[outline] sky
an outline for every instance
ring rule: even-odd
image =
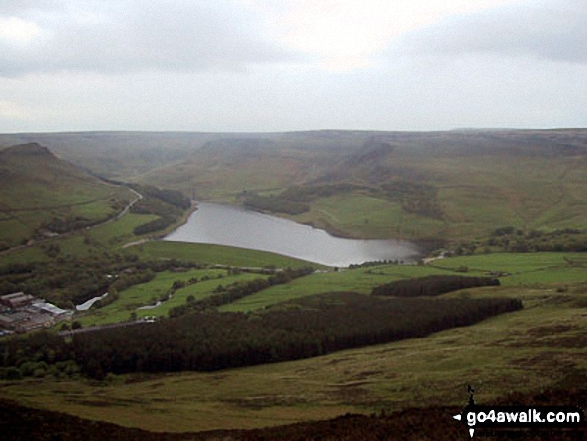
[[[0,133],[119,130],[238,132],[268,132],[327,129],[367,130],[445,130],[465,128],[538,128],[587,127],[587,1],[581,0],[131,0],[0,0]]]

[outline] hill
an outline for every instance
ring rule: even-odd
[[[199,199],[244,204],[250,208],[269,212],[326,229],[336,235],[360,238],[400,238],[421,241],[466,241],[487,236],[498,227],[513,226],[527,232],[533,230],[551,231],[568,228],[587,229],[587,129],[566,129],[562,130],[477,130],[434,132],[321,131],[282,133],[147,133],[113,132],[1,135],[0,145],[11,141],[42,142],[62,157],[106,176],[182,191]]]
[[[111,185],[99,179],[71,164],[56,157],[47,148],[35,143],[29,143],[0,150],[0,250],[25,243],[32,238],[41,238],[88,226],[105,220],[117,213],[134,197],[127,188]]]
[[[107,218],[132,197],[126,188],[104,182],[77,166],[138,183],[135,189],[146,197],[121,219],[0,255],[0,289],[31,292],[68,307],[109,291],[110,305],[98,304],[97,312],[76,315],[83,327],[149,316],[166,317],[173,306],[202,306],[202,299],[223,299],[248,281],[269,276],[263,266],[297,266],[303,263],[261,252],[209,245],[150,242],[124,248],[145,238],[136,229],[157,220],[158,213],[170,211],[163,199],[183,205],[179,194],[139,184],[156,184],[205,198],[238,203],[325,227],[339,234],[357,236],[464,239],[486,235],[495,247],[543,239],[529,230],[582,229],[587,228],[586,130],[404,133],[326,131],[276,134],[189,134],[109,133],[0,136],[0,144],[28,143],[0,150],[0,231],[7,244],[74,228]],[[216,329],[239,340],[245,327],[259,329],[256,346],[266,337],[263,314],[273,314],[277,326],[296,322],[311,335],[310,345],[317,342],[316,326],[326,324],[317,313],[321,299],[328,298],[324,311],[342,310],[345,301],[360,299],[340,292],[357,291],[382,314],[371,294],[373,287],[402,279],[441,274],[500,277],[504,285],[469,289],[443,295],[439,300],[463,304],[494,299],[521,299],[525,309],[495,317],[468,327],[457,327],[424,337],[351,349],[302,360],[207,372],[109,374],[100,382],[81,377],[77,363],[56,362],[56,351],[30,351],[31,362],[15,351],[14,365],[0,370],[7,380],[0,381],[0,424],[11,439],[76,438],[149,439],[382,439],[438,439],[444,429],[451,440],[470,437],[451,417],[466,401],[466,383],[478,387],[478,401],[497,404],[511,395],[513,401],[527,405],[554,399],[567,406],[583,400],[585,379],[585,259],[581,253],[485,254],[436,260],[427,265],[369,265],[343,271],[319,272],[270,287],[223,306],[217,314],[229,324]],[[168,327],[178,336],[159,343],[160,333],[142,341],[156,343],[161,354],[188,341],[173,318],[164,318],[148,332]],[[180,316],[185,329],[202,329],[213,313]],[[350,312],[341,313],[340,329],[347,330],[362,310],[348,303]],[[138,347],[123,339],[111,348],[119,354]],[[366,309],[359,324],[377,324]],[[160,297],[168,300],[158,309],[137,309],[155,304]],[[273,353],[295,350],[295,346],[275,346]],[[49,349],[42,332],[32,340]],[[225,352],[218,356],[230,361],[240,359]],[[367,414],[384,410],[389,416],[372,417]],[[314,329],[297,318],[314,319]],[[136,359],[157,353],[136,351]],[[60,255],[49,255],[51,246],[60,248]],[[323,344],[334,344],[330,333]],[[15,381],[13,373],[26,377]]]
[[[587,147],[586,132],[544,131],[508,131],[500,132],[378,133],[348,134],[347,138],[337,133],[320,136],[320,133],[298,135],[304,140],[295,147],[283,147],[294,135],[283,135],[282,141],[275,141],[271,154],[262,155],[242,149],[240,156],[222,146],[217,146],[214,157],[204,149],[192,153],[193,158],[171,166],[157,168],[137,178],[190,192],[190,187],[199,197],[234,202],[243,202],[251,208],[271,212],[320,227],[340,236],[363,238],[402,238],[422,241],[435,239],[466,240],[485,236],[500,226],[512,225],[524,230],[539,229],[586,228],[587,210]],[[299,147],[316,141],[314,149]]]
[[[106,432],[110,440],[171,441],[212,441],[216,440],[237,441],[249,441],[346,440],[461,440],[470,439],[464,426],[450,417],[462,411],[462,407],[442,405],[408,409],[387,414],[373,415],[346,414],[329,420],[299,423],[259,429],[239,430],[218,430],[203,432],[155,432],[99,421],[90,420],[59,412],[26,407],[10,400],[0,400],[0,425],[7,440],[20,440],[24,439],[47,440],[61,439],[90,441],[103,439]],[[587,391],[583,386],[571,389],[550,389],[537,394],[517,394],[499,399],[499,405],[507,405],[522,402],[536,406],[553,405],[565,405],[582,402]],[[550,435],[559,440],[570,440],[583,439],[587,431],[587,426],[584,422],[574,430],[561,429],[550,432],[546,429],[517,431],[477,429],[476,435],[489,440],[496,440],[512,434],[519,438],[538,440]]]

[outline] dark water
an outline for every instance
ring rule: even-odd
[[[188,222],[166,237],[164,240],[186,242],[218,244],[272,252],[326,265],[343,267],[368,261],[393,260],[413,261],[420,256],[420,251],[415,245],[408,242],[392,240],[358,240],[333,237],[324,231],[288,220],[255,212],[238,207],[209,203],[198,203],[198,209],[189,217]]]

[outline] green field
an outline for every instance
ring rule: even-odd
[[[200,263],[229,265],[227,266],[259,268],[266,267],[284,268],[288,267],[295,268],[310,266],[320,267],[321,266],[297,259],[268,252],[216,245],[163,241],[155,241],[128,248],[128,252],[136,253],[141,257],[147,259],[174,259],[185,260]]]
[[[88,312],[81,315],[78,320],[85,326],[103,325],[109,323],[115,323],[129,320],[132,313],[136,313],[136,319],[148,316],[167,317],[170,309],[185,304],[189,295],[193,296],[195,300],[200,300],[213,294],[214,289],[221,285],[225,286],[232,283],[245,281],[265,277],[258,274],[243,273],[238,275],[228,275],[226,270],[218,269],[204,269],[202,270],[190,270],[179,272],[166,271],[161,273],[157,273],[155,279],[149,282],[133,286],[119,293],[120,297],[116,302],[99,309],[91,308]],[[169,291],[175,281],[181,281],[185,282],[194,277],[200,280],[205,277],[210,279],[181,288],[174,292],[172,298],[152,309],[138,310],[141,306],[155,305],[157,301]]]
[[[574,253],[497,253],[482,255],[470,256],[436,260],[431,265],[438,269],[449,269],[456,270],[468,269],[466,274],[477,275],[487,275],[493,273],[508,273],[500,278],[502,285],[527,285],[546,284],[587,281],[587,262],[584,254]]]
[[[467,402],[466,384],[474,384],[477,402],[486,403],[515,391],[537,393],[547,387],[577,384],[587,376],[586,330],[587,285],[574,285],[567,293],[558,293],[554,288],[535,288],[493,287],[470,290],[472,296],[503,296],[523,298],[525,310],[499,316],[469,327],[444,331],[428,337],[344,351],[312,359],[207,373],[188,373],[161,375],[135,375],[116,377],[102,383],[83,380],[32,380],[1,384],[2,394],[31,406],[54,409],[89,418],[157,431],[178,431],[258,427],[334,417],[347,412],[391,411],[418,405],[463,405]]]
[[[0,138],[4,144],[35,141],[48,146],[62,157],[107,176],[115,176],[120,179],[181,190],[199,199],[238,203],[238,195],[245,191],[277,195],[282,191],[297,186],[350,184],[373,190],[371,194],[352,191],[310,201],[310,211],[297,216],[297,220],[328,228],[332,232],[353,237],[423,239],[434,237],[455,240],[467,240],[485,236],[498,226],[511,225],[524,229],[587,228],[587,155],[584,147],[587,131],[577,130],[526,130],[422,132],[317,131],[311,132],[234,135],[191,133],[107,133],[6,135]],[[380,190],[388,183],[423,184],[431,188],[440,210],[438,218],[400,208],[393,195],[384,196]],[[165,145],[167,155],[161,155],[161,145]]]
[[[368,239],[392,237],[396,238],[413,237],[422,238],[435,237],[441,234],[444,229],[444,222],[426,217],[404,212],[398,203],[384,200],[367,195],[350,193],[346,195],[339,195],[316,200],[307,213],[290,217],[298,222],[309,223],[317,227],[343,236]]]
[[[351,291],[368,294],[374,286],[400,279],[422,277],[439,274],[452,274],[476,276],[494,276],[498,273],[505,273],[498,277],[503,286],[517,286],[521,285],[534,286],[541,285],[562,287],[568,283],[587,281],[587,261],[584,254],[570,253],[538,253],[510,254],[503,253],[499,254],[478,255],[435,260],[431,265],[386,265],[333,272],[323,272],[301,278],[284,285],[275,286],[222,307],[221,311],[249,311],[262,308],[285,301],[325,292],[342,291]]]
[[[32,406],[148,430],[173,432],[260,427],[336,417],[348,412],[368,413],[440,405],[465,405],[467,383],[475,386],[477,402],[486,404],[515,392],[538,394],[548,388],[568,389],[587,381],[587,253],[556,252],[479,254],[481,246],[473,254],[435,260],[425,265],[380,265],[338,270],[315,265],[316,273],[268,288],[221,307],[220,311],[242,311],[246,320],[254,319],[256,310],[291,301],[320,293],[350,291],[368,295],[374,286],[396,280],[440,274],[498,277],[502,285],[456,291],[443,296],[461,298],[502,297],[522,299],[524,310],[498,316],[470,326],[439,332],[427,337],[343,351],[309,359],[206,373],[108,375],[104,382],[81,378],[27,378],[20,381],[0,381],[0,396]],[[484,243],[495,228],[511,225],[525,233],[535,229],[548,233],[562,228],[587,229],[587,134],[584,130],[556,131],[517,131],[413,133],[332,131],[258,135],[178,134],[50,134],[42,136],[61,156],[112,177],[181,190],[200,199],[240,204],[248,191],[276,199],[289,188],[302,190],[331,185],[344,190],[308,200],[309,211],[300,214],[276,214],[317,226],[339,235],[361,238],[444,239],[450,251],[463,244]],[[163,241],[135,235],[132,230],[155,219],[156,215],[127,213],[120,219],[46,239],[10,253],[0,253],[0,265],[37,262],[49,271],[67,268],[72,274],[91,273],[94,266],[103,265],[87,285],[105,280],[105,269],[115,268],[114,277],[168,264],[152,280],[121,291],[115,303],[74,316],[85,327],[149,316],[167,317],[171,308],[185,304],[190,295],[197,301],[212,295],[217,286],[268,276],[243,272],[237,275],[230,268],[300,268],[312,264],[277,254],[224,246]],[[135,197],[127,188],[107,184],[33,145],[31,159],[3,150],[0,170],[0,248],[27,242],[46,221],[79,217],[99,222],[115,215]],[[438,215],[408,204],[384,186],[391,183],[413,186],[440,207]],[[199,281],[175,290],[173,297],[154,309],[139,309],[165,296],[176,281],[186,282],[196,277]],[[6,270],[4,290],[17,286],[28,274],[12,275]],[[159,151],[163,138],[170,142],[167,156]],[[84,292],[72,283],[59,289]],[[7,135],[9,139],[25,139],[24,135]]]
[[[440,259],[429,265],[385,265],[335,271],[325,270],[282,284],[274,286],[221,307],[220,311],[245,312],[264,308],[274,304],[325,292],[348,291],[369,294],[374,286],[395,280],[441,274],[454,274],[476,276],[498,275],[503,286],[551,287],[561,289],[575,282],[587,282],[587,261],[584,255],[575,253],[541,253],[509,254],[503,253]],[[136,312],[138,317],[151,316],[166,316],[171,308],[185,303],[187,296],[192,295],[198,300],[207,296],[220,284],[225,285],[237,280],[242,281],[260,277],[255,274],[244,274],[229,277],[224,269],[205,270],[193,270],[177,273],[170,272],[158,273],[154,281],[134,286],[120,293],[121,298],[116,302],[81,319],[83,325],[110,323],[128,320],[132,311]],[[172,254],[187,260],[195,260],[212,264],[233,265],[244,262],[251,266],[252,258],[256,256],[255,266],[262,266],[271,255],[245,250],[241,253],[237,250],[225,247],[167,242],[153,242],[141,246],[151,248],[150,254],[162,244],[169,254],[173,248],[191,249],[195,254]],[[205,275],[216,277],[223,275],[222,279],[203,282],[180,289],[172,299],[155,309],[137,311],[137,307],[153,304],[169,289],[175,280],[187,280],[193,277],[200,278]]]
[[[140,239],[140,236],[136,236],[132,232],[135,227],[157,218],[155,215],[146,215],[140,214],[128,213],[121,218],[111,222],[106,223],[79,233],[75,233],[64,238],[58,242],[64,254],[69,254],[73,256],[82,256],[92,252],[121,249],[122,245],[131,241]]]
[[[115,215],[134,197],[128,188],[108,184],[66,162],[59,159],[46,149],[36,144],[29,144],[0,151],[0,234],[0,248],[7,248],[25,243],[35,235],[43,234],[46,223],[55,224],[55,220],[72,223],[76,219],[81,220],[87,225],[105,220]]]
[[[80,231],[65,234],[60,237],[48,239],[15,252],[7,253],[0,253],[0,264],[39,262],[50,260],[44,250],[52,244],[58,245],[60,249],[60,256],[75,256],[79,258],[106,251],[121,250],[123,245],[129,242],[137,240],[141,237],[133,234],[134,227],[149,222],[158,216],[128,213],[122,218]]]
[[[524,229],[587,228],[586,155],[580,144],[585,136],[584,132],[532,131],[505,131],[490,133],[440,133],[376,134],[381,146],[367,148],[370,133],[310,133],[299,134],[294,145],[284,133],[260,138],[267,144],[259,155],[246,156],[227,141],[220,142],[215,150],[190,152],[190,158],[179,165],[156,168],[136,179],[171,187],[195,190],[200,198],[236,203],[236,196],[244,190],[276,195],[287,188],[323,184],[352,184],[375,190],[373,194],[352,191],[325,198],[311,199],[309,212],[293,216],[275,213],[324,228],[336,234],[361,238],[403,238],[416,240],[434,238],[466,240],[487,235],[498,226],[511,225]],[[376,190],[389,182],[423,183],[432,187],[442,215],[437,218],[406,211],[391,199],[383,197]],[[577,146],[572,154],[553,154],[564,145]],[[297,145],[316,146],[302,151]],[[331,149],[321,149],[326,145],[331,145]]]
[[[423,266],[409,265],[388,265],[348,270],[322,272],[303,277],[283,285],[277,285],[227,305],[221,306],[220,311],[239,311],[244,312],[262,308],[278,303],[290,300],[327,292],[346,291],[351,291],[365,294],[369,294],[374,286],[391,281],[406,278],[422,277],[437,274],[452,274],[453,272]]]

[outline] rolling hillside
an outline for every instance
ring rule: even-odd
[[[324,131],[262,134],[162,133],[88,133],[1,135],[0,145],[12,141],[40,141],[62,157],[106,176],[179,190],[198,199],[237,203],[320,227],[340,236],[363,238],[398,238],[424,241],[442,239],[465,241],[486,236],[496,228],[511,225],[526,231],[535,229],[546,231],[568,228],[587,229],[587,129],[561,130],[472,130],[437,132],[412,132]]]
[[[128,189],[111,185],[54,156],[48,149],[35,143],[29,143],[0,150],[0,249],[6,248],[25,243],[32,238],[40,238],[94,224],[107,219],[122,209],[134,197]]]
[[[256,329],[272,314],[276,324],[285,324],[284,316],[306,328],[296,311],[334,310],[347,301],[378,302],[371,290],[382,283],[437,274],[500,277],[503,286],[473,288],[446,294],[430,300],[462,304],[493,299],[520,302],[525,308],[465,327],[456,327],[421,338],[407,339],[333,352],[322,356],[211,372],[135,373],[106,375],[102,382],[82,376],[75,360],[56,359],[56,351],[30,351],[30,360],[14,350],[1,367],[0,396],[5,409],[4,424],[21,434],[39,433],[12,421],[21,414],[40,422],[46,433],[71,433],[78,422],[82,433],[103,426],[125,438],[134,435],[178,439],[186,432],[201,431],[192,438],[277,439],[309,439],[316,430],[337,434],[357,433],[356,438],[367,439],[394,427],[399,431],[413,428],[414,409],[460,409],[467,399],[466,384],[478,386],[478,400],[487,404],[538,397],[542,401],[554,389],[567,405],[585,380],[585,310],[587,291],[583,253],[488,253],[441,259],[422,265],[369,265],[343,271],[323,271],[268,287],[201,316],[179,315],[206,299],[227,299],[225,292],[265,275],[249,271],[266,266],[297,266],[303,263],[266,253],[209,245],[142,241],[134,229],[155,219],[153,200],[139,210],[93,229],[78,231],[0,255],[4,292],[24,290],[70,307],[107,290],[118,294],[111,303],[75,316],[83,327],[156,315],[172,334],[197,322],[199,330],[212,316]],[[117,212],[132,197],[125,188],[106,183],[58,157],[73,161],[72,153],[112,176],[181,190],[205,198],[239,203],[328,228],[340,234],[358,236],[462,239],[487,235],[498,226],[515,225],[490,239],[505,241],[519,235],[517,229],[587,228],[586,131],[401,133],[329,132],[226,136],[183,134],[168,148],[175,156],[158,155],[173,134],[102,135],[56,134],[49,150],[33,143],[0,150],[0,229],[4,246],[99,221]],[[353,323],[375,323],[359,317],[359,306],[339,315],[344,331]],[[156,346],[166,350],[187,337],[179,333]],[[237,330],[226,325],[213,328],[239,338],[244,326]],[[383,413],[382,417],[340,416],[346,413]],[[94,150],[95,137],[113,142]],[[152,305],[167,296],[160,309],[137,309]],[[284,344],[267,353],[276,355],[290,347]],[[140,154],[143,162],[125,161]],[[57,255],[49,255],[52,246],[61,249]],[[147,187],[135,187],[148,198]],[[433,417],[451,424],[441,413]],[[383,424],[379,433],[372,424]],[[240,432],[217,432],[233,428]],[[46,411],[66,412],[60,416]]]

